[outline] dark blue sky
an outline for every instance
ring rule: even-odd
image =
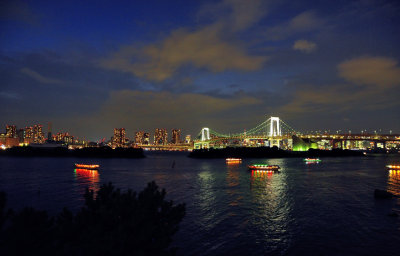
[[[68,131],[78,136],[93,139],[111,136],[113,127],[125,127],[130,138],[137,129],[153,132],[155,128],[181,128],[184,134],[197,134],[204,125],[221,132],[235,132],[254,127],[270,116],[278,116],[297,130],[303,131],[316,130],[389,131],[400,133],[400,63],[400,4],[396,1],[260,1],[226,0],[219,1],[1,1],[0,6],[0,125],[13,124],[22,127],[36,123],[53,123],[54,131]]]

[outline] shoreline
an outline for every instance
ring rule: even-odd
[[[211,159],[214,158],[245,158],[296,158],[319,157],[364,157],[366,156],[363,151],[344,150],[340,149],[326,150],[310,149],[307,151],[291,151],[283,150],[276,148],[265,147],[251,148],[240,147],[236,148],[227,147],[223,149],[206,149],[194,150],[190,153],[188,157],[195,158],[207,158]]]

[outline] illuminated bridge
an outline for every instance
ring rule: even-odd
[[[245,145],[272,146],[279,146],[282,140],[291,138],[293,134],[297,134],[297,132],[282,120],[278,117],[271,117],[254,127],[241,133],[235,133],[225,134],[217,132],[206,127],[201,130],[197,137],[194,147],[195,149],[202,148],[216,147],[220,147],[227,144],[232,144],[239,143],[240,140],[242,145],[247,146]],[[252,143],[250,141],[258,141]]]
[[[355,148],[362,149],[375,148],[380,147],[384,148],[388,145],[393,145],[400,148],[400,135],[380,135],[376,134],[372,135],[364,134],[360,135],[354,134],[338,134],[334,135],[328,134],[306,135],[294,130],[294,129],[278,117],[271,117],[254,127],[241,133],[235,133],[223,134],[206,127],[201,129],[194,142],[194,149],[207,148],[213,147],[214,148],[224,147],[228,145],[233,146],[276,146],[280,148],[299,150],[306,150],[310,148],[332,149],[333,148],[347,148],[351,149]]]

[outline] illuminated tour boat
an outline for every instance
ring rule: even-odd
[[[315,163],[320,162],[322,161],[318,158],[305,158],[304,161],[308,163]]]
[[[386,167],[389,169],[396,170],[400,170],[400,164],[396,164],[398,165],[387,165]]]
[[[101,166],[100,165],[92,164],[94,165],[84,164],[79,164],[75,163],[75,167],[77,168],[86,169],[97,169]]]
[[[240,158],[226,158],[226,163],[229,164],[237,164],[242,162],[242,159]]]
[[[248,165],[249,170],[263,171],[267,171],[278,172],[278,170],[281,168],[277,165],[273,165],[259,164]]]

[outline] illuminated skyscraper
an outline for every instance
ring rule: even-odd
[[[157,145],[163,145],[167,144],[168,140],[168,135],[166,129],[157,129],[159,128],[155,129],[154,140],[154,144]]]
[[[113,147],[121,147],[125,145],[125,134],[126,136],[125,128],[115,128],[114,130],[114,134],[112,143]]]
[[[31,127],[26,127],[25,130],[25,135],[24,139],[26,139],[26,143],[30,143],[31,138],[33,142],[33,127],[29,126]]]
[[[144,132],[142,131],[138,131],[140,132],[136,132],[135,135],[135,144],[138,145],[142,145],[144,142]]]
[[[181,138],[181,130],[179,129],[174,129],[172,130],[172,134],[171,143],[174,144],[179,144],[181,141],[180,136]]]
[[[6,137],[13,138],[15,138],[17,135],[16,130],[16,126],[14,125],[6,125]]]
[[[149,145],[150,143],[150,133],[144,133],[143,138],[143,144],[145,145]]]
[[[44,134],[42,130],[42,125],[35,125],[34,124],[32,133],[33,137],[33,142],[36,143],[44,143],[45,139],[44,138]]]

